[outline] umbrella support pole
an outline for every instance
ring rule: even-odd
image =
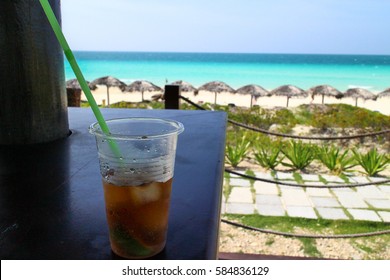
[[[109,88],[107,85],[107,107],[111,106],[110,105],[109,94]]]

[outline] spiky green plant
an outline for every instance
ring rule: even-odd
[[[350,155],[350,151],[347,149],[343,153],[339,147],[323,145],[317,148],[316,153],[316,157],[321,163],[327,167],[332,174],[339,175],[344,172],[355,166],[356,166],[356,161],[354,157]]]
[[[283,161],[282,164],[288,167],[295,169],[302,170],[306,168],[315,158],[315,150],[311,144],[306,144],[301,141],[297,141],[291,140],[281,150],[284,155],[290,162]]]
[[[247,155],[249,151],[249,148],[251,144],[251,141],[249,141],[245,134],[241,140],[236,142],[236,145],[232,146],[233,145],[228,144],[226,148],[226,152],[225,156],[228,163],[233,167],[237,167],[239,163],[240,163],[244,160]]]
[[[259,165],[267,169],[275,170],[275,169],[282,161],[284,157],[282,156],[281,151],[281,147],[280,143],[276,143],[278,144],[268,146],[260,145],[255,145],[254,152],[253,154],[256,161]]]
[[[355,159],[360,166],[364,169],[366,174],[369,176],[375,176],[380,172],[386,169],[387,165],[390,163],[390,159],[387,155],[378,153],[377,149],[376,148],[372,148],[366,153],[360,153],[355,149],[352,150]]]

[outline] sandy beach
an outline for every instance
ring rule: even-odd
[[[358,106],[387,115],[390,115],[390,97],[385,97],[375,100],[377,101],[358,99]],[[249,107],[251,103],[249,95],[225,93],[219,93],[217,96],[217,103],[221,105],[227,105],[231,103],[235,104],[236,106]],[[141,93],[137,92],[130,93],[128,92],[123,92],[118,88],[110,88],[110,104],[116,103],[121,101],[134,102],[138,102],[142,101]],[[265,108],[280,107],[286,107],[287,99],[286,97],[274,96],[269,97],[261,97],[256,100],[253,100],[253,105],[258,105]],[[201,91],[196,96],[192,93],[187,93],[183,92],[182,95],[197,103],[214,103],[215,94],[210,92]],[[93,96],[98,104],[101,105],[103,101],[107,102],[107,91],[105,86],[98,86],[97,90],[92,91]],[[330,97],[325,97],[324,103],[327,104],[339,103],[348,104],[354,106],[355,104],[355,99],[349,98],[337,99]],[[312,101],[311,96],[303,99],[293,98],[289,99],[289,107],[296,107],[302,104],[310,104]],[[152,96],[159,92],[144,92],[144,100],[151,100]],[[316,96],[313,103],[320,104],[322,101],[322,96]],[[82,93],[81,100],[86,101],[86,96]]]

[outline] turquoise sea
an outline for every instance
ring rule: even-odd
[[[269,90],[285,84],[292,84],[305,89],[322,84],[329,84],[343,91],[351,87],[364,87],[374,92],[378,92],[390,87],[390,55],[327,55],[283,54],[250,54],[228,53],[187,53],[131,52],[75,52],[76,58],[87,80],[92,80],[104,76],[110,75],[118,78],[127,83],[141,79],[150,81],[162,87],[168,81],[184,80],[198,86],[210,81],[217,80],[223,81],[235,88],[250,84],[257,84]],[[67,80],[75,77],[67,61],[64,68]]]

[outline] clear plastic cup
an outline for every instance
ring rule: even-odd
[[[95,135],[103,184],[107,219],[109,230],[111,248],[118,255],[125,258],[138,259],[150,257],[160,252],[165,247],[168,221],[171,188],[174,171],[177,137],[184,129],[183,125],[177,121],[152,118],[125,118],[108,120],[107,124],[110,132],[107,136],[101,129],[98,123],[92,124],[89,129],[90,133]]]

